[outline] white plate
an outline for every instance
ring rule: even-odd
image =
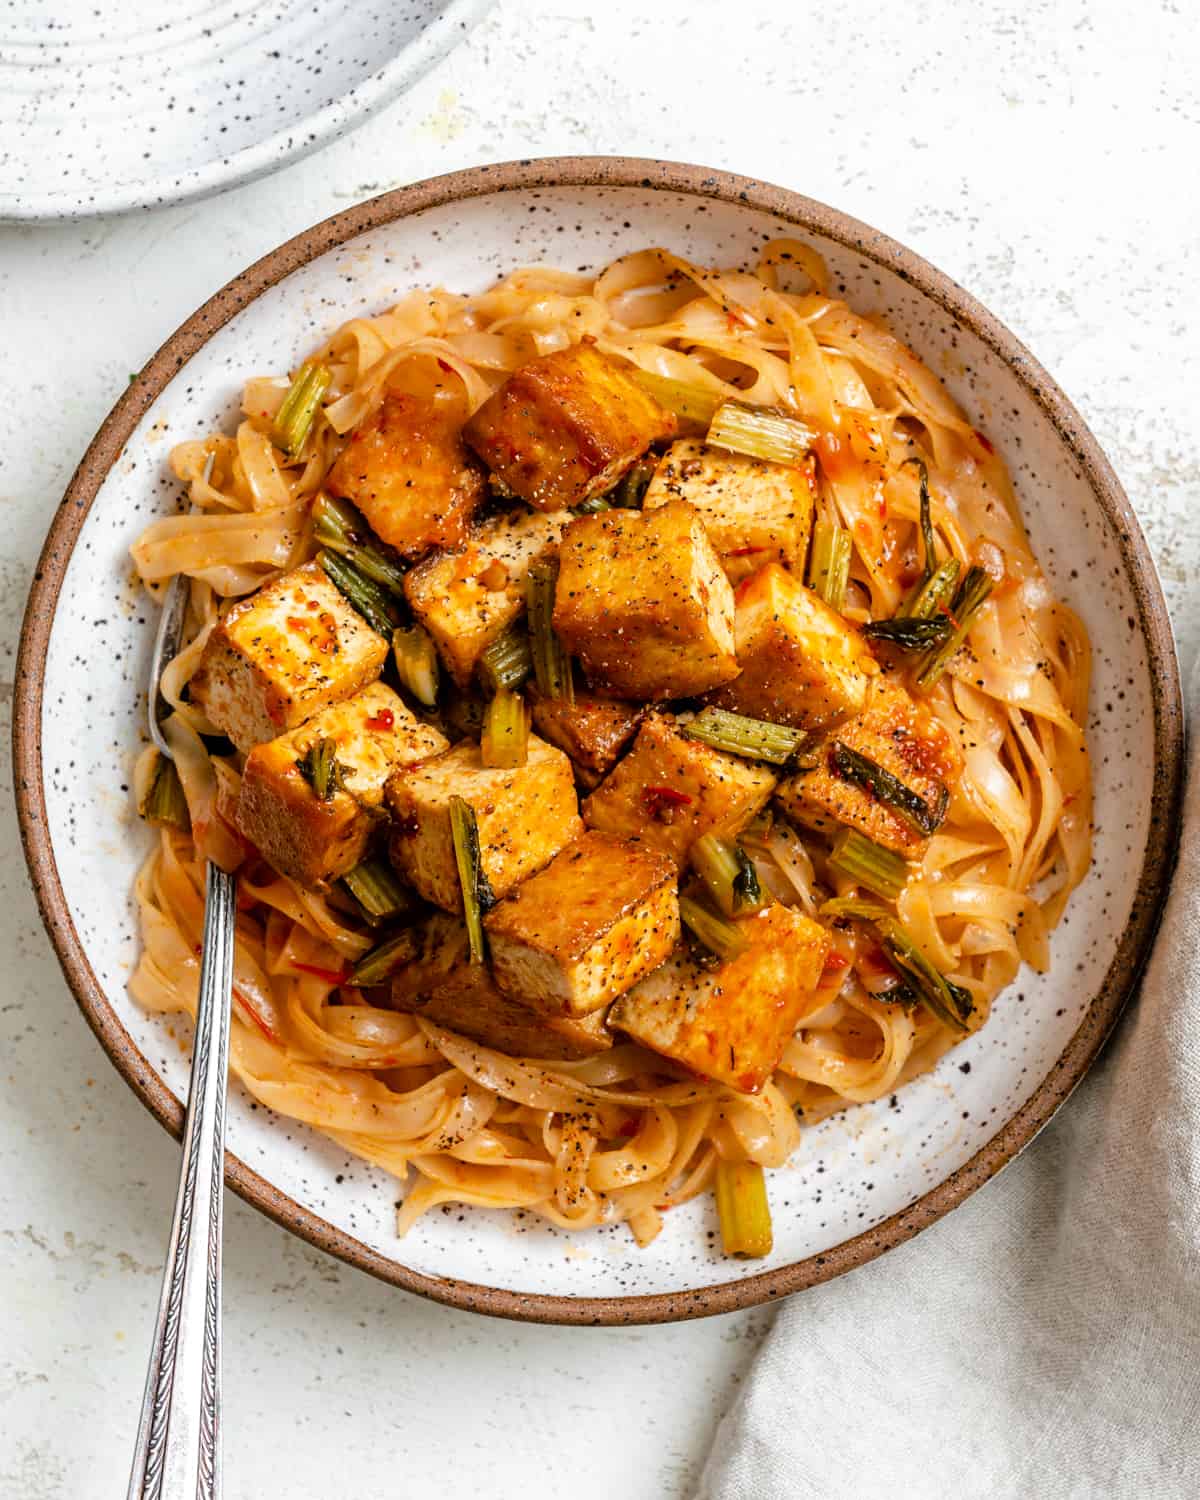
[[[659,1240],[639,1251],[624,1227],[571,1237],[528,1217],[454,1208],[429,1214],[403,1242],[394,1232],[395,1184],[304,1127],[272,1116],[234,1089],[230,1114],[231,1181],[254,1202],[319,1244],[401,1284],[467,1307],[563,1321],[631,1321],[721,1310],[803,1287],[882,1251],[953,1206],[1019,1150],[1081,1077],[1118,1013],[1149,940],[1167,874],[1180,760],[1180,698],[1166,614],[1145,546],[1121,492],[1078,416],[1016,341],[948,280],[890,241],[806,199],[739,179],[657,164],[581,160],[480,169],[380,198],[295,240],[191,319],[125,395],[89,453],[49,542],[33,598],[19,671],[17,750],[22,820],[43,910],[72,985],[113,1059],[161,1119],[177,1123],[188,1054],[164,1021],[142,1014],[125,990],[139,948],[129,890],[148,841],[130,808],[129,773],[142,736],[142,692],[155,615],[133,580],[127,549],[146,523],[181,503],[166,462],[174,441],[234,422],[243,379],[296,362],[345,317],[381,310],[408,288],[436,282],[471,292],[516,266],[544,258],[562,267],[595,267],[634,247],[662,243],[701,263],[739,263],[772,234],[800,232],[821,250],[852,306],[881,313],[944,380],[1009,462],[1036,549],[1060,594],[1084,616],[1096,651],[1091,723],[1098,814],[1094,869],[1072,900],[1045,977],[1025,972],[999,997],[988,1025],[893,1099],[854,1108],[806,1132],[793,1162],[771,1178],[776,1248],[765,1262],[726,1261],[714,1247],[715,1215],[707,1198],[672,1213]],[[44,701],[36,678],[45,653]]]
[[[93,0],[8,0],[0,24],[0,221],[74,218],[170,203],[203,195],[269,171],[340,135],[407,88],[464,36],[491,0],[167,0],[127,0],[100,6]]]

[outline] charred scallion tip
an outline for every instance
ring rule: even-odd
[[[869,639],[885,642],[907,652],[920,651],[941,643],[948,638],[953,628],[949,620],[943,615],[937,615],[932,618],[922,618],[902,616],[868,623],[862,627],[862,634]]]
[[[976,616],[992,590],[993,580],[986,570],[976,565],[967,570],[949,608],[953,629],[949,637],[940,645],[932,648],[915,677],[915,685],[919,692],[925,692],[932,688],[945,672],[953,658],[965,642]]]
[[[485,690],[494,693],[504,689],[513,690],[521,686],[532,673],[533,667],[529,632],[519,624],[507,631],[483,651],[478,664],[478,676]]]
[[[889,771],[840,741],[834,740],[830,753],[831,768],[836,776],[862,788],[876,801],[890,809],[923,836],[932,836],[944,819],[949,798],[948,789],[943,785],[936,805],[932,806]]]
[[[150,825],[172,827],[188,834],[191,829],[190,814],[177,769],[171,759],[155,750],[153,766],[147,781],[146,790],[139,804],[138,813]]]
[[[449,801],[453,845],[461,889],[472,965],[486,962],[486,951],[482,920],[495,901],[482,869],[476,813],[463,797],[452,796]]]
[[[748,406],[738,402],[726,401],[718,408],[713,417],[706,439],[707,444],[762,460],[795,466],[803,463],[814,441],[814,435],[806,425],[795,418],[773,410]]]
[[[684,735],[723,751],[780,765],[786,764],[795,756],[805,739],[804,731],[709,706],[683,728]]]
[[[748,951],[749,943],[745,935],[733,922],[689,897],[681,895],[679,899],[680,915],[683,923],[699,943],[722,962],[728,962]]]
[[[692,845],[689,855],[690,862],[720,910],[727,916],[751,913],[762,908],[766,903],[753,862],[738,842],[709,833],[703,836]]]
[[[416,956],[417,943],[412,931],[404,929],[387,937],[361,958],[350,974],[348,984],[358,987],[369,987],[385,983],[394,976],[397,971]]]
[[[553,627],[553,615],[558,573],[558,562],[540,562],[529,568],[527,584],[527,610],[532,662],[538,690],[547,698],[564,699],[569,703],[574,703],[574,686],[570,659]]]
[[[323,570],[351,605],[378,634],[390,639],[400,622],[401,611],[390,593],[338,553],[325,549],[318,553],[317,558]]]
[[[808,585],[830,607],[840,612],[844,609],[852,551],[852,544],[849,532],[834,521],[820,520],[814,525],[807,577]]]
[[[272,440],[291,460],[298,458],[306,442],[322,399],[331,382],[332,377],[328,366],[315,362],[307,362],[297,373],[276,415],[272,430]]]
[[[651,454],[637,460],[631,465],[611,492],[609,498],[615,507],[636,509],[641,508],[647,490],[657,469],[657,462]]]
[[[949,558],[939,565],[932,577],[920,587],[909,602],[899,613],[899,618],[907,618],[927,620],[938,616],[945,619],[941,612],[951,604],[960,572],[960,565],[957,559]]]
[[[773,1230],[763,1168],[758,1163],[718,1160],[714,1189],[724,1252],[728,1255],[751,1258],[760,1258],[769,1254],[773,1245]]]
[[[361,863],[346,874],[342,882],[371,922],[405,914],[415,907],[415,899],[412,892],[402,883],[388,864],[379,860],[369,860]]]
[[[919,478],[919,525],[923,546],[923,568],[922,583],[927,583],[932,577],[937,568],[935,544],[931,513],[931,499],[929,487],[927,466],[922,458],[914,457],[904,461],[917,466]]]
[[[331,801],[338,790],[346,790],[346,770],[336,758],[336,742],[327,738],[320,738],[311,744],[297,763],[297,769],[321,802]]]
[[[633,369],[630,376],[657,400],[659,404],[674,414],[682,426],[703,430],[708,428],[717,410],[726,399],[722,394],[703,386]]]
[[[520,694],[501,688],[489,701],[485,709],[481,737],[481,760],[485,767],[509,769],[525,765],[527,760],[529,730],[528,717],[523,699]]]
[[[437,702],[439,670],[436,648],[429,634],[419,625],[397,628],[392,635],[393,653],[398,675],[403,686],[426,708],[434,708]]]
[[[919,947],[905,926],[885,908],[873,902],[851,898],[838,898],[824,904],[820,914],[833,918],[850,918],[869,922],[874,926],[886,957],[901,977],[905,993],[900,1003],[910,1003],[914,995],[940,1020],[952,1029],[962,1032],[969,1031],[975,1014],[975,1002],[970,990],[950,980],[938,970]]]
[[[346,502],[323,493],[314,500],[312,511],[315,538],[319,545],[341,555],[362,573],[398,597],[403,597],[405,569],[373,536],[369,527],[357,510]]]
[[[841,831],[834,840],[829,859],[830,866],[837,872],[857,884],[888,900],[897,900],[908,879],[908,865],[900,855],[878,844],[856,830],[846,828]]]

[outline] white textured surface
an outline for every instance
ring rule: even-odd
[[[1151,536],[1188,658],[1200,643],[1200,602],[1184,595],[1200,553],[1200,484],[1195,457],[1197,218],[1191,183],[1196,143],[1196,46],[1185,6],[1150,4],[1136,18],[1114,0],[1021,6],[896,0],[772,19],[784,6],[746,0],[737,8],[697,2],[647,18],[643,5],[611,0],[597,20],[583,0],[519,5],[510,0],[405,100],[345,141],[274,178],[207,203],[76,228],[0,232],[0,310],[9,378],[0,419],[3,659],[10,664],[21,601],[40,536],[73,464],[128,374],[209,291],[283,237],[373,191],[458,165],[532,154],[615,151],[698,160],[782,182],[850,211],[907,242],[969,287],[1028,342],[1083,410],[1114,461]],[[369,1487],[406,1495],[684,1496],[693,1484],[714,1417],[724,1407],[767,1320],[761,1313],[666,1329],[578,1332],[487,1323],[397,1294],[298,1245],[234,1200],[228,1217],[226,1353],[228,1499],[357,1496]],[[0,1497],[116,1494],[123,1483],[175,1170],[175,1149],[118,1081],[81,1024],[38,926],[6,813],[2,912],[9,978],[0,991],[0,1266]]]

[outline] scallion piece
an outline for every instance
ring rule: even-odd
[[[743,932],[729,919],[712,911],[689,897],[681,895],[679,899],[680,915],[683,923],[701,944],[723,962],[728,962],[748,951],[749,943]]]
[[[943,615],[937,615],[932,618],[897,616],[891,619],[870,622],[862,627],[862,634],[869,639],[882,641],[909,652],[924,650],[947,639],[953,628],[949,620]]]
[[[922,582],[927,583],[932,577],[937,568],[935,543],[931,515],[931,502],[927,467],[923,459],[916,457],[904,461],[917,465],[919,480],[919,525],[922,537],[924,557]]]
[[[834,522],[819,520],[814,527],[808,570],[808,585],[832,608],[840,612],[844,607],[852,550],[851,537],[847,530]]]
[[[922,585],[908,603],[899,612],[900,618],[932,619],[951,604],[960,572],[960,564],[956,558],[947,558],[935,571],[929,581]]]
[[[665,408],[673,413],[682,423],[706,429],[712,421],[714,414],[726,399],[723,395],[702,386],[636,369],[630,372],[633,379]]]
[[[139,814],[146,822],[156,826],[169,826],[188,834],[191,829],[190,814],[179,776],[173,760],[155,750],[153,769],[149,778],[147,788],[138,808]]]
[[[823,904],[821,915],[837,918],[850,918],[870,922],[876,929],[885,955],[900,975],[908,991],[927,1006],[930,1011],[952,1029],[964,1032],[969,1030],[975,1011],[975,1001],[970,991],[946,978],[932,963],[918,946],[906,928],[885,908],[873,902],[849,898],[838,898]]]
[[[606,495],[598,494],[583,500],[575,509],[578,514],[598,514],[612,510],[614,507]]]
[[[758,1163],[718,1160],[714,1188],[724,1253],[732,1256],[760,1258],[769,1254],[773,1246],[773,1231],[763,1169]]]
[[[482,921],[484,914],[495,902],[482,869],[476,813],[463,797],[452,796],[449,801],[453,845],[462,894],[464,913],[468,935],[471,964],[485,963],[486,952]]]
[[[481,757],[483,766],[508,769],[526,765],[529,733],[528,717],[523,699],[520,694],[502,688],[490,699],[484,712],[481,740]]]
[[[346,790],[346,770],[336,758],[336,742],[327,738],[320,738],[312,743],[297,763],[297,770],[313,790],[318,800],[324,802],[331,801],[337,791]]]
[[[426,708],[434,708],[437,701],[439,673],[437,652],[431,637],[420,625],[397,628],[392,635],[393,652],[398,675],[403,686]]]
[[[513,690],[521,686],[532,673],[533,667],[529,633],[521,624],[507,631],[484,650],[478,662],[478,675],[485,689],[493,693],[506,689]]]
[[[348,984],[358,987],[369,987],[385,983],[402,967],[416,956],[417,941],[410,929],[404,929],[383,940],[360,959],[350,974]]]
[[[766,903],[753,862],[738,842],[709,833],[703,836],[692,845],[689,855],[690,862],[718,906],[727,917],[760,910]]]
[[[888,900],[897,900],[908,879],[908,865],[900,855],[880,845],[856,830],[847,828],[841,831],[834,840],[829,860],[831,867],[855,883]]]
[[[636,509],[641,508],[645,494],[653,478],[657,468],[657,460],[651,455],[635,461],[627,470],[610,494],[611,501],[616,507]]]
[[[401,564],[373,539],[368,525],[359,513],[349,503],[321,493],[314,502],[312,512],[315,538],[320,545],[344,557],[362,573],[399,597],[403,597],[405,571]]]
[[[859,786],[878,802],[888,807],[923,836],[932,836],[944,819],[949,797],[948,790],[943,783],[936,806],[932,806],[897,777],[875,762],[842,742],[834,740],[830,753],[832,771],[841,779]]]
[[[412,910],[415,904],[413,894],[398,878],[389,865],[379,860],[369,860],[361,863],[346,874],[342,882],[370,921],[376,921],[400,915]]]
[[[814,434],[797,419],[769,409],[750,407],[738,402],[726,401],[715,412],[706,439],[707,444],[755,458],[794,466],[803,463],[814,441]]]
[[[952,633],[942,644],[931,649],[915,678],[915,685],[918,691],[925,692],[932,688],[945,672],[953,658],[964,643],[976,616],[992,590],[993,580],[983,567],[973,566],[967,570],[949,608],[953,627]]]
[[[391,595],[375,581],[338,553],[323,549],[317,556],[323,570],[347,600],[380,635],[390,638],[400,622],[400,610]]]
[[[804,731],[709,706],[682,729],[686,736],[721,750],[749,758],[765,760],[774,764],[784,765],[795,755],[805,738]]]
[[[298,458],[311,430],[313,422],[322,399],[331,382],[332,376],[328,367],[320,363],[308,362],[298,371],[277,413],[272,430],[272,440],[291,460]]]
[[[571,662],[553,627],[553,616],[558,570],[557,562],[535,563],[529,570],[527,585],[527,610],[533,668],[538,689],[546,698],[563,698],[569,703],[574,703],[574,689]]]

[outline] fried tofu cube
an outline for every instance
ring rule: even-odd
[[[803,468],[774,463],[708,446],[695,438],[676,440],[661,461],[644,496],[643,511],[653,511],[675,499],[685,500],[697,509],[728,577],[735,583],[773,560],[797,571],[803,567],[813,518],[815,471],[811,455]]]
[[[735,645],[741,672],[737,679],[711,693],[710,701],[731,711],[803,729],[820,728],[863,709],[871,675],[878,667],[858,633],[818,595],[777,564],[769,564],[738,586]]]
[[[592,790],[612,768],[633,737],[647,711],[641,706],[576,690],[573,702],[560,698],[543,697],[531,682],[526,690],[533,726],[541,737],[564,751],[574,763],[577,781]]]
[[[924,802],[934,816],[945,808],[948,794],[961,773],[961,755],[950,733],[925,705],[916,703],[902,686],[883,676],[874,679],[867,710],[840,725],[814,750],[815,768],[792,777],[780,786],[776,797],[786,813],[796,821],[819,832],[832,835],[841,824],[852,828],[909,859],[920,859],[928,843],[928,836],[869,790],[838,773],[833,754],[834,744],[844,745],[889,773]]]
[[[703,967],[684,949],[678,950],[666,963],[615,1003],[609,1013],[609,1025],[689,1070],[745,1093],[757,1093],[771,1076],[807,1007],[821,975],[830,942],[826,929],[795,910],[776,905],[737,921],[751,944],[745,953],[714,970]]]
[[[392,689],[378,681],[342,703],[327,709],[297,729],[255,747],[246,758],[235,815],[237,827],[275,869],[309,888],[323,890],[362,860],[373,831],[380,825],[385,781],[395,769],[445,752],[449,743],[440,732],[416,718]],[[332,741],[344,785],[323,801],[300,769],[308,749],[320,740]]]
[[[244,752],[295,727],[378,678],[388,654],[389,643],[365,623],[314,561],[286,574],[230,608],[208,638],[199,666],[189,683],[190,695],[213,725]]]
[[[326,483],[331,493],[353,502],[379,537],[407,558],[416,558],[434,547],[455,547],[465,544],[469,524],[485,493],[486,481],[467,453],[453,406],[401,392],[388,391],[376,411],[360,424],[329,472]]]
[[[631,751],[581,806],[587,826],[636,841],[667,854],[682,868],[693,843],[708,832],[733,834],[747,824],[768,801],[778,779],[769,769],[687,738],[672,717],[653,713],[644,721]]]
[[[412,609],[435,642],[441,658],[459,686],[467,686],[480,656],[525,610],[525,584],[531,565],[554,557],[565,519],[526,512],[493,518],[477,529],[460,551],[435,555],[413,568],[405,579],[405,592]]]
[[[485,965],[470,964],[465,923],[457,918],[435,913],[416,933],[418,953],[394,978],[389,1001],[394,1009],[416,1014],[507,1055],[557,1061],[578,1060],[611,1048],[613,1042],[601,1010],[578,1018],[567,1014],[545,1015],[521,1003],[499,989]]]
[[[582,1015],[604,1006],[629,989],[666,959],[681,938],[676,869],[673,860],[657,851],[603,833],[587,832],[562,849],[543,870],[517,886],[486,918],[493,973],[500,988],[523,1003],[543,1012]]]
[[[582,832],[570,762],[561,751],[530,735],[526,765],[509,769],[483,767],[479,744],[465,740],[441,757],[396,772],[386,781],[385,798],[393,817],[389,848],[392,863],[425,900],[453,913],[462,912],[462,896],[451,831],[450,798],[460,796],[473,808],[477,822],[482,872],[497,899],[548,863],[561,848]]]
[[[615,361],[584,343],[535,359],[518,369],[471,417],[463,430],[466,440],[494,474],[516,494],[541,511],[553,511],[576,505],[611,488],[652,443],[672,437],[676,421]]]
[[[553,624],[568,650],[580,658],[591,682],[619,696],[641,699],[668,699],[695,695],[730,681],[740,672],[734,646],[734,597],[698,512],[684,501],[675,500],[648,514],[622,508],[574,519],[563,532]]]

